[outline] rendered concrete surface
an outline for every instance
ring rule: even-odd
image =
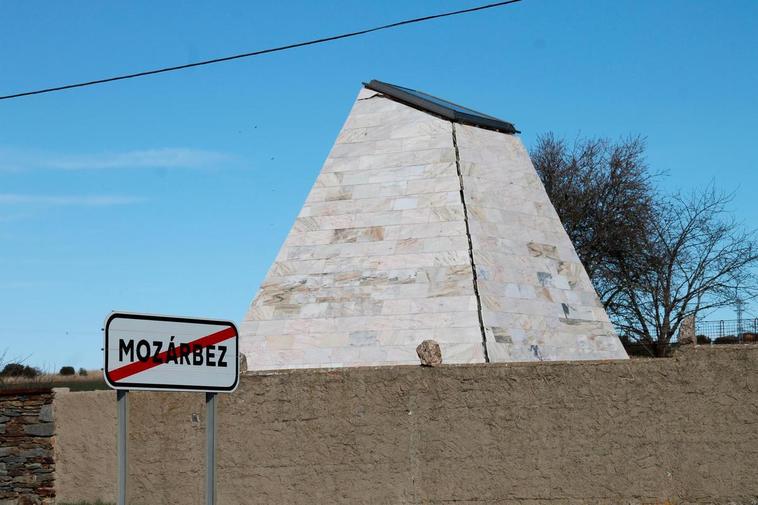
[[[116,503],[117,491],[116,483],[117,467],[116,428],[117,418],[116,391],[64,392],[58,391],[55,395],[53,404],[56,421],[56,441],[54,445],[55,471],[55,489],[64,494],[58,498],[58,503],[95,503],[100,500],[110,503]]]
[[[697,347],[673,358],[594,362],[557,362],[426,367],[414,366],[291,371],[245,375],[236,393],[220,395],[218,410],[218,505],[424,504],[445,505],[652,505],[656,504],[753,505],[758,497],[758,429],[758,345]],[[180,505],[204,503],[204,464],[205,418],[202,394],[130,392],[130,505]],[[96,502],[115,503],[116,404],[114,391],[56,395],[56,492],[59,503]]]
[[[426,338],[439,342],[445,363],[627,358],[519,139],[511,135],[455,124],[363,88],[358,97],[300,213],[241,325],[240,347],[251,370],[405,364],[418,363],[415,347]]]

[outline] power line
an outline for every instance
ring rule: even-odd
[[[0,100],[5,100],[90,86],[134,78],[180,70],[266,54],[348,38],[364,35],[370,33],[416,23],[494,8],[519,2],[522,0],[507,0],[465,9],[421,17],[392,23],[367,29],[271,48],[201,61],[187,64],[161,68],[83,82],[0,96]]]

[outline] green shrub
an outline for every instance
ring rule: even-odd
[[[740,343],[738,338],[736,336],[730,335],[729,336],[725,336],[716,338],[713,342],[713,343],[718,345],[721,344],[736,344]]]
[[[0,373],[0,376],[7,377],[17,377],[32,378],[36,377],[41,373],[38,369],[28,366],[17,363],[8,363],[3,369]]]
[[[87,376],[88,374],[87,370],[83,367],[79,369],[78,374],[81,376]]]
[[[74,367],[70,366],[65,366],[60,369],[59,374],[63,376],[71,376],[76,374]]]

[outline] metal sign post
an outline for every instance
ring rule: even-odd
[[[128,458],[127,454],[128,390],[173,391],[196,391],[205,393],[206,411],[206,505],[215,505],[216,491],[216,405],[218,392],[234,392],[239,382],[238,332],[233,322],[216,320],[128,313],[112,313],[105,320],[105,357],[104,377],[107,384],[117,390],[118,434],[117,448],[118,464],[118,505],[127,505]]]
[[[117,390],[118,431],[117,451],[118,467],[118,505],[127,505],[127,500],[126,484],[127,480],[127,436],[128,414],[128,390]]]
[[[206,505],[215,505],[216,483],[215,473],[216,439],[216,393],[206,393],[206,414],[207,418],[206,429]]]

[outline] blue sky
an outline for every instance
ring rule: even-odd
[[[667,190],[699,188],[713,181],[736,194],[734,208],[738,218],[753,228],[758,221],[755,139],[758,135],[758,37],[755,31],[758,2],[525,0],[520,4],[308,48],[175,73],[0,103],[0,349],[52,370],[64,365],[100,367],[101,323],[111,309],[220,317],[239,321],[286,235],[363,81],[373,78],[417,88],[516,123],[528,147],[538,134],[551,130],[561,135],[647,136],[650,166],[669,173],[660,183]],[[7,0],[0,18],[0,95],[25,90],[259,49],[478,4],[474,1],[364,2],[347,1],[231,2],[28,2]]]

